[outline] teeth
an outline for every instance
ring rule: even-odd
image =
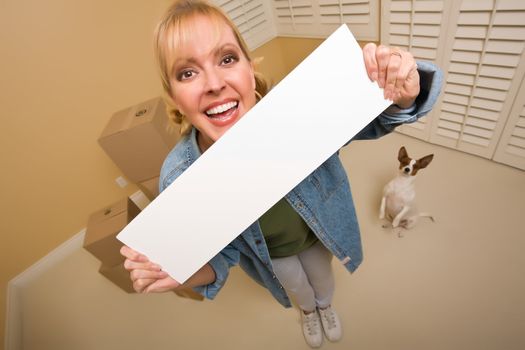
[[[205,112],[208,115],[212,115],[222,113],[232,108],[237,106],[238,102],[234,101],[236,102],[229,102],[215,107],[210,109]]]

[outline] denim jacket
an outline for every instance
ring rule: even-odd
[[[348,179],[337,152],[329,158],[285,196],[288,202],[304,220],[319,239],[350,272],[354,272],[363,260],[360,232]],[[208,262],[216,273],[216,280],[211,284],[193,288],[207,298],[213,299],[226,282],[230,267],[238,265],[257,282],[269,290],[274,297],[285,307],[291,307],[289,298],[273,271],[270,256],[257,220]],[[440,92],[442,77],[440,70],[429,62],[418,62],[421,91],[414,105],[408,109],[401,109],[394,105],[389,107],[352,139],[375,139],[390,132],[399,124],[413,122],[430,111]],[[167,157],[161,170],[159,187],[161,192],[189,167],[201,154],[197,142],[197,131],[193,128],[190,134],[183,137]]]

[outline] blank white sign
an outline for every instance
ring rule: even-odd
[[[392,103],[384,99],[382,90],[367,77],[362,51],[346,25],[342,25],[211,147],[132,221],[117,237],[125,244],[149,257],[181,284],[186,280],[347,142]]]

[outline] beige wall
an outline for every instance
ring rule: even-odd
[[[14,0],[5,0],[0,3],[0,29],[1,84],[0,97],[2,132],[0,146],[2,197],[0,204],[1,261],[0,288],[0,325],[1,345],[4,337],[6,288],[7,282],[86,226],[86,217],[92,212],[137,190],[133,184],[122,190],[113,180],[122,175],[98,145],[96,140],[111,114],[120,109],[159,95],[160,89],[151,53],[151,34],[156,20],[170,0],[140,1],[119,0],[111,1],[29,0],[22,2]],[[315,47],[321,40],[280,38],[269,42],[254,53],[256,57],[265,56],[259,68],[272,82],[277,82]]]
[[[2,198],[0,202],[1,261],[0,290],[0,332],[3,345],[6,286],[8,281],[83,228],[90,212],[137,190],[133,185],[121,190],[113,180],[121,174],[97,144],[97,138],[111,114],[117,110],[159,94],[160,90],[152,59],[150,39],[155,20],[169,1],[116,0],[112,1],[29,0],[25,1],[3,0],[0,4],[1,66],[0,114],[2,127],[0,146]]]

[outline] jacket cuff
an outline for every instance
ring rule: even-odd
[[[206,285],[201,286],[193,287],[193,290],[200,294],[208,299],[214,299],[220,290],[225,284],[229,274],[230,265],[227,261],[225,257],[220,253],[211,259],[208,263],[214,271],[216,277],[214,282]]]
[[[406,123],[413,123],[431,111],[441,91],[443,77],[440,69],[432,63],[423,61],[417,61],[418,71],[420,78],[420,92],[413,105],[407,109],[403,109],[394,104],[388,107],[379,117],[382,125],[388,130],[392,130],[398,125]]]

